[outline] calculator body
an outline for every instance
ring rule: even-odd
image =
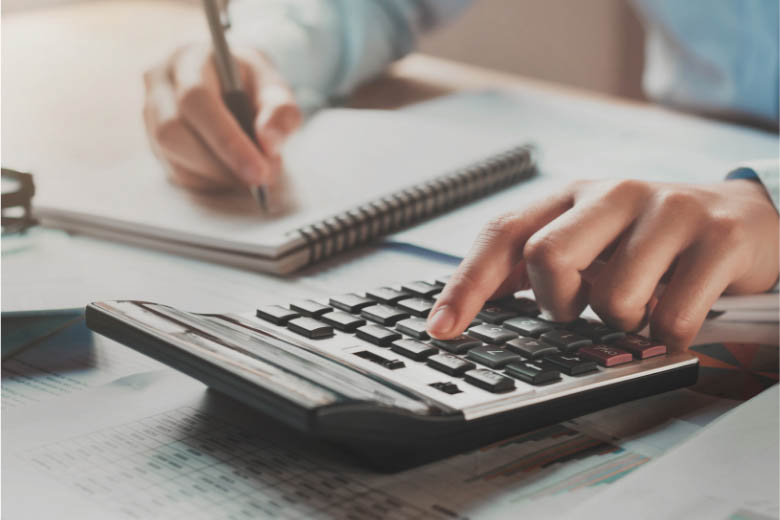
[[[675,352],[607,367],[599,366],[584,373],[572,375],[561,373],[555,381],[532,384],[508,376],[513,366],[547,365],[547,361],[524,359],[497,369],[468,361],[474,354],[451,355],[438,348],[438,354],[468,362],[474,370],[449,374],[434,363],[434,355],[419,359],[400,347],[431,344],[396,333],[404,320],[382,327],[401,337],[390,344],[363,339],[351,331],[334,330],[332,335],[315,338],[306,337],[288,323],[277,323],[259,317],[260,311],[241,314],[196,314],[149,302],[117,301],[90,304],[86,310],[87,325],[93,330],[168,365],[301,432],[335,444],[354,455],[359,463],[381,471],[396,471],[483,446],[515,435],[628,401],[693,384],[697,380],[698,360],[687,352]],[[482,350],[499,355],[507,346],[480,342]],[[513,389],[491,386],[495,380],[502,383],[511,378]],[[324,315],[306,315],[302,318],[322,319]],[[472,378],[488,375],[487,382]],[[359,329],[377,325],[370,321]],[[366,314],[365,308],[353,315]]]

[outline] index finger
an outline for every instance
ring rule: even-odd
[[[506,214],[492,221],[481,231],[468,254],[447,282],[432,310],[428,322],[428,332],[435,337],[445,339],[457,335],[467,326],[482,307],[485,301],[491,296],[507,277],[511,275],[522,258],[523,246],[531,235],[571,207],[573,200],[571,193],[567,192],[552,197],[523,211]]]
[[[196,53],[186,53],[181,55],[174,65],[174,84],[179,100],[179,109],[183,118],[206,144],[214,155],[247,186],[257,186],[268,182],[272,174],[268,162],[252,140],[253,136],[247,136],[236,119],[222,100],[218,83],[213,76],[213,66],[207,65],[205,69],[199,67],[202,57]]]

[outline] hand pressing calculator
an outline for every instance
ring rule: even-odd
[[[581,319],[566,324],[541,320],[534,300],[513,298],[487,303],[465,333],[448,341],[429,338],[424,322],[445,282],[445,278],[334,296],[324,301],[305,300],[283,305],[268,305],[246,314],[196,314],[154,303],[134,301],[95,302],[87,307],[87,323],[90,328],[184,372],[294,428],[341,446],[375,469],[393,471],[420,464],[627,401],[696,383],[698,359],[685,352],[668,352],[666,346],[646,337],[614,330],[600,323]]]

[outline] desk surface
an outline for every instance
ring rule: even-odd
[[[204,492],[171,513],[208,517],[246,507],[271,488],[283,489],[283,483],[312,474],[341,480],[352,495],[399,502],[419,508],[433,505],[477,518],[510,514],[553,518],[603,489],[696,433],[737,401],[685,390],[587,416],[529,438],[516,439],[503,452],[497,448],[459,457],[394,477],[360,474],[297,440],[284,439],[261,423],[245,424],[250,413],[206,392],[204,388],[114,343],[72,327],[3,365],[3,426],[4,472],[18,495],[3,487],[4,513],[30,512],[19,497],[29,497],[39,509],[52,504],[64,516],[100,516],[112,499],[143,513],[149,499],[166,500],[150,489],[179,492],[167,484],[177,479],[191,486],[247,473],[241,461],[258,459],[272,466],[278,453],[305,453],[305,465],[289,467],[285,478],[272,483],[254,477],[218,493]],[[3,16],[3,156],[21,168],[47,167],[52,156],[68,167],[99,166],[125,147],[147,146],[140,126],[122,127],[123,120],[138,125],[139,69],[162,56],[162,41],[168,48],[205,30],[199,12],[191,5],[147,1],[90,3]],[[427,277],[450,270],[453,265],[389,248],[355,252],[288,279],[279,279],[149,251],[40,230],[17,241],[3,241],[3,300],[13,296],[12,287],[29,289],[44,299],[53,291],[82,291],[80,299],[149,295],[184,308],[199,299],[219,310],[242,310],[259,303],[277,302],[280,294],[292,297],[364,288],[369,284],[402,280],[411,272]],[[386,76],[360,89],[351,101],[351,107],[393,108],[454,92],[489,87],[510,90],[529,87],[570,94],[591,100],[606,97],[414,54],[395,65]],[[226,454],[207,469],[191,467],[185,472],[170,465],[143,477],[150,486],[142,490],[122,480],[121,473],[157,459],[166,461],[194,442],[225,441],[237,423],[249,427],[259,444]],[[74,107],[57,106],[55,95],[40,103],[30,98],[29,83],[48,90],[58,74],[73,81],[56,83],[62,97],[79,93],[84,78],[71,78],[76,68],[89,78],[99,94],[119,76],[128,83],[115,92],[121,111],[96,113],[83,112],[81,132],[58,126],[56,114],[71,118]],[[95,51],[124,64],[126,73],[93,69],[73,50],[94,49],[100,37],[114,43]],[[198,420],[204,414],[215,419],[196,435],[168,435],[161,441],[147,427]],[[25,110],[50,110],[53,124],[42,127],[29,126]],[[104,149],[83,135],[91,128],[103,129]],[[139,444],[129,443],[118,452],[114,443],[137,432]],[[45,156],[40,153],[41,142],[58,148]],[[167,32],[170,21],[176,20],[177,34]],[[512,461],[518,471],[506,471],[506,461]],[[536,456],[545,464],[523,464]],[[585,450],[582,446],[601,446],[601,451]]]

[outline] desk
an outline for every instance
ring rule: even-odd
[[[576,510],[578,504],[690,437],[739,401],[686,390],[627,404],[512,440],[508,443],[394,476],[371,475],[355,469],[327,449],[263,422],[249,410],[125,348],[76,327],[55,336],[4,366],[3,387],[4,511],[10,517],[55,510],[60,517],[182,517],[257,516],[282,509],[301,516],[343,517],[346,513],[445,518],[450,511],[480,519],[505,515],[551,518]],[[129,148],[147,146],[135,116],[140,96],[138,69],[165,53],[162,49],[200,32],[200,14],[188,5],[141,1],[87,4],[8,16],[3,18],[3,156],[12,166],[31,169],[101,167]],[[37,229],[27,237],[3,243],[3,301],[14,304],[30,294],[27,304],[40,307],[74,305],[97,299],[138,297],[203,311],[238,311],[287,298],[363,289],[366,285],[405,280],[410,272],[425,278],[451,269],[451,264],[383,247],[362,249],[284,280],[160,253]],[[570,93],[575,91],[415,54],[393,67],[387,76],[359,90],[351,106],[392,108],[457,91],[491,86],[512,89],[529,86]],[[127,84],[106,96],[128,110],[85,112],[80,129],[25,124],[30,84],[48,87],[54,81],[63,96],[79,92],[77,53],[62,44],[75,34],[85,35],[75,46],[93,49],[96,39],[107,38],[115,44],[99,49],[127,65],[117,71],[87,70],[97,93],[122,78]],[[323,512],[323,489],[342,501]],[[69,109],[48,102],[37,108],[58,115]],[[162,30],[176,19],[177,34]],[[103,147],[83,136],[101,135]],[[588,99],[602,98],[592,93],[574,93]],[[39,153],[45,142],[48,154]]]

